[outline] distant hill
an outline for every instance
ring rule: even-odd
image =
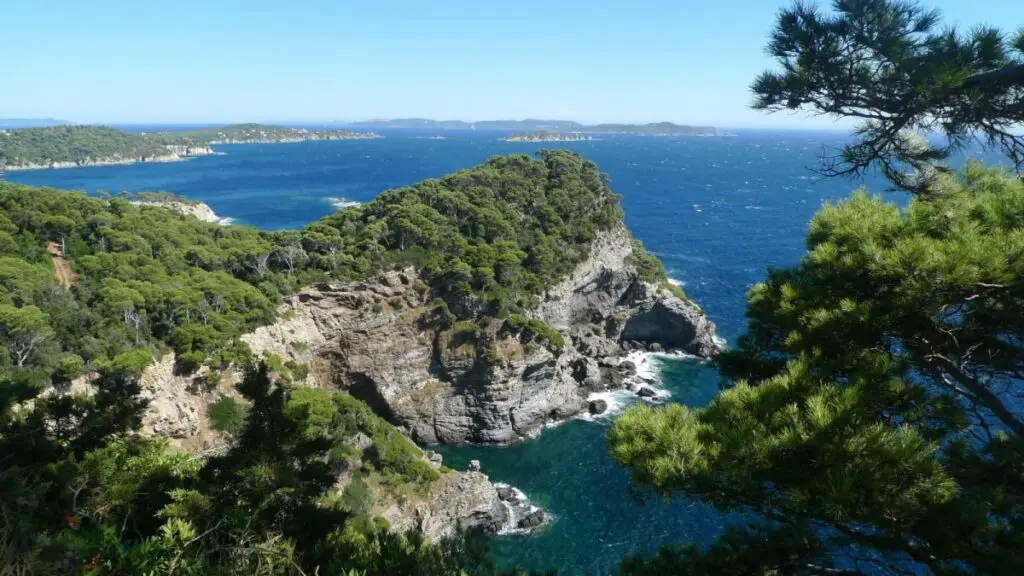
[[[70,124],[70,122],[64,120],[48,118],[36,119],[0,118],[0,129],[12,129],[38,127],[60,126]]]
[[[114,128],[97,126],[64,126],[0,129],[0,171],[9,170],[74,167],[95,165],[178,160],[185,157],[215,154],[210,145],[216,144],[300,142],[310,140],[338,140],[380,138],[377,134],[336,129],[328,130],[311,130],[254,124],[239,124],[220,127],[180,131],[128,132]]]
[[[440,121],[420,118],[371,120],[345,124],[350,127],[378,129],[384,128],[405,129],[465,130],[504,130],[524,132],[587,133],[611,133],[645,135],[712,136],[724,134],[715,127],[681,125],[668,122],[645,124],[606,124],[586,125],[574,121],[550,119],[498,120],[490,121],[470,122],[455,120]]]

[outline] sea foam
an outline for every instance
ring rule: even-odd
[[[357,207],[362,205],[362,203],[357,201],[351,200],[341,197],[329,197],[325,199],[333,206],[337,209],[341,209],[349,207]]]

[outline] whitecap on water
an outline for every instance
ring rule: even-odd
[[[329,197],[324,199],[337,209],[341,209],[349,207],[356,207],[361,206],[361,202],[356,201],[347,199],[342,197]]]
[[[505,509],[507,514],[505,523],[498,531],[498,535],[528,534],[533,530],[529,528],[520,528],[518,524],[520,520],[542,509],[532,503],[526,494],[517,488],[506,483],[494,482],[495,488],[508,488],[512,491],[514,502],[510,502],[505,500],[499,500]],[[546,520],[545,524],[551,523],[555,518],[545,511]]]
[[[673,285],[679,287],[683,287],[687,284],[684,281],[673,278],[668,278],[668,282]]]

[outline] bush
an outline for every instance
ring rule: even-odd
[[[544,321],[534,318],[529,318],[516,314],[512,314],[506,319],[502,329],[505,333],[521,333],[528,339],[534,339],[554,350],[561,350],[565,344],[564,337],[556,330]]]
[[[82,375],[85,371],[85,364],[82,358],[75,354],[63,354],[58,361],[54,373],[58,381],[69,382]]]
[[[222,376],[221,372],[214,370],[212,370],[200,379],[203,386],[207,391],[211,391],[217,388],[221,382]]]
[[[234,435],[240,431],[244,422],[246,411],[245,406],[230,397],[223,397],[211,405],[208,410],[208,414],[214,429],[222,432]]]
[[[305,379],[309,373],[309,369],[308,365],[299,363],[292,360],[290,360],[284,363],[284,365],[288,370],[293,380],[299,381]]]
[[[189,375],[195,373],[202,365],[206,359],[206,355],[200,352],[187,352],[177,356],[175,367],[176,372],[181,375]]]
[[[136,349],[119,354],[110,362],[109,367],[112,371],[135,376],[141,375],[144,370],[153,360],[152,352],[148,349]]]

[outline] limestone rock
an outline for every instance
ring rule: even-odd
[[[421,525],[425,535],[435,541],[453,534],[457,525],[467,529],[478,528],[488,533],[497,533],[508,521],[508,511],[500,499],[496,488],[485,475],[479,472],[452,472],[444,475],[425,500],[410,500],[391,506],[380,514],[390,522],[392,530],[401,533]]]

